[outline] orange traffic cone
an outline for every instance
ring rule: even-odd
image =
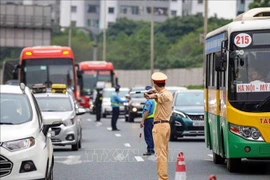
[[[216,176],[214,175],[210,175],[209,178],[209,180],[217,180]]]
[[[184,156],[183,152],[179,152],[177,159],[176,166],[175,180],[186,180],[186,168],[185,163]]]

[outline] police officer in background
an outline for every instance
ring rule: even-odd
[[[102,103],[103,96],[102,92],[105,85],[103,82],[97,82],[96,89],[97,93],[94,104],[95,105],[96,115],[96,121],[100,121],[101,117]]]
[[[112,131],[119,131],[119,130],[116,125],[119,115],[120,111],[120,104],[128,101],[124,100],[123,100],[119,97],[120,85],[117,85],[113,88],[115,88],[115,93],[112,95],[111,100],[112,113],[112,117],[111,121]]]
[[[152,133],[154,117],[155,110],[156,108],[156,104],[155,100],[151,99],[147,99],[144,105],[142,113],[142,118],[140,126],[142,129],[144,126],[144,133],[145,141],[147,145],[147,152],[142,155],[147,156],[154,154],[155,153],[154,149],[154,145]],[[145,90],[149,91],[147,90],[153,89],[151,86],[147,86],[146,85]]]
[[[170,134],[170,126],[169,122],[170,116],[172,109],[173,98],[172,93],[165,88],[166,81],[167,77],[166,75],[160,72],[156,72],[152,74],[152,79],[154,83],[154,86],[155,90],[151,90],[149,91],[153,94],[149,94],[145,93],[145,97],[148,99],[155,99],[156,103],[157,103],[156,108],[156,110],[154,116],[154,126],[152,131],[154,142],[156,154],[157,164],[157,168],[159,179],[160,180],[168,180],[168,145]]]

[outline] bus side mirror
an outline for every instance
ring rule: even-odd
[[[13,70],[12,73],[13,79],[16,80],[18,79],[18,69],[22,68],[21,67],[18,63],[17,65],[15,65]]]
[[[219,72],[226,71],[227,65],[227,59],[226,61],[227,57],[226,59],[227,55],[224,53],[220,52],[216,52],[215,55],[215,71]]]
[[[77,71],[77,78],[81,79],[82,77],[82,71],[78,70]]]

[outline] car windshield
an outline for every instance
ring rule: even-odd
[[[201,106],[203,105],[203,101],[204,97],[203,96],[203,92],[182,92],[177,94],[175,102],[175,106]]]
[[[61,112],[72,111],[72,106],[69,98],[67,97],[37,97],[38,104],[42,112]]]
[[[104,90],[103,95],[103,97],[107,98],[112,96],[115,91],[114,90],[110,90],[108,91]],[[128,90],[122,90],[120,89],[119,93],[119,97],[121,97],[122,98],[126,96],[127,93],[128,95]]]
[[[0,94],[0,125],[3,124],[10,124],[10,125],[14,124],[18,124],[25,123],[31,120],[32,116],[32,110],[28,99],[26,95],[8,94]]]

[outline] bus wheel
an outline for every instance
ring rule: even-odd
[[[224,158],[223,158],[219,155],[213,152],[213,162],[216,164],[224,164],[225,160]]]
[[[229,172],[238,172],[240,167],[241,162],[241,158],[228,158],[227,161],[227,168]]]

